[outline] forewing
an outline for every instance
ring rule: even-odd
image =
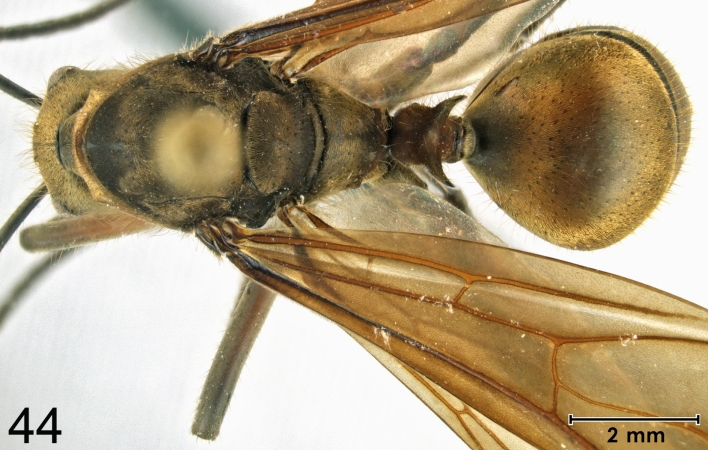
[[[605,424],[567,424],[568,413],[577,416],[695,416],[708,404],[708,387],[702,378],[708,369],[708,312],[690,303],[627,280],[569,264],[500,247],[446,238],[402,233],[303,229],[248,232],[227,221],[220,228],[210,227],[212,240],[247,275],[325,316],[393,356],[432,384],[442,388],[451,399],[456,399],[489,420],[531,444],[543,448],[602,448],[608,445]],[[667,444],[694,448],[708,445],[708,435],[695,425],[650,424],[651,429],[664,431]]]
[[[530,26],[545,17],[560,3],[556,0],[532,0],[494,13],[424,32],[358,45],[331,57],[307,72],[304,76],[332,83],[359,100],[372,106],[391,108],[405,101],[419,98],[433,93],[446,92],[474,85],[487,75],[511,49],[519,43],[519,39]]]
[[[505,449],[529,449],[534,447],[492,421],[429,379],[381,348],[349,331],[349,334],[432,410],[472,449],[484,449],[488,450]]]
[[[338,1],[318,1],[307,8],[249,27],[232,32],[219,39],[209,40],[192,53],[197,61],[216,64],[225,67],[248,55],[276,60],[275,72],[286,77],[309,76],[333,83],[370,105],[391,106],[407,99],[466,86],[480,78],[480,71],[486,73],[500,57],[504,55],[523,31],[549,13],[561,0],[378,0]]]

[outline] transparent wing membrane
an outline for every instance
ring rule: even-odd
[[[628,280],[501,247],[438,237],[385,232],[311,230],[307,229],[249,232],[227,223],[210,231],[222,239],[220,248],[243,271],[256,280],[284,293],[386,351],[504,428],[538,447],[590,448],[608,443],[596,426],[570,427],[566,424],[567,415],[604,415],[691,416],[708,402],[708,391],[695,382],[707,368],[701,361],[708,361],[708,310]],[[699,427],[663,424],[658,426],[672,445],[706,445],[708,437]]]

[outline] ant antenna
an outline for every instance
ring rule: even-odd
[[[0,250],[1,252],[5,245],[29,214],[48,193],[47,186],[43,183],[33,191],[19,206],[0,229]]]
[[[0,40],[20,39],[32,36],[44,35],[68,29],[72,29],[101,17],[106,14],[128,2],[130,0],[106,0],[86,10],[60,18],[29,24],[24,24],[7,27],[0,27]]]

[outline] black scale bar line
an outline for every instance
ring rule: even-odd
[[[576,422],[693,422],[697,425],[700,425],[700,414],[698,414],[694,417],[574,417],[571,413],[568,416],[568,425],[572,426]]]

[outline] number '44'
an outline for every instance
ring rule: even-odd
[[[24,408],[10,428],[8,432],[9,435],[20,435],[24,436],[24,443],[29,443],[29,436],[35,434],[35,430],[29,429],[29,408]],[[62,434],[62,431],[57,429],[57,408],[52,408],[49,413],[40,424],[36,431],[37,435],[52,435],[52,443],[57,443],[57,436]],[[45,427],[51,418],[51,429],[47,430]],[[21,429],[17,429],[21,421],[23,425]]]

